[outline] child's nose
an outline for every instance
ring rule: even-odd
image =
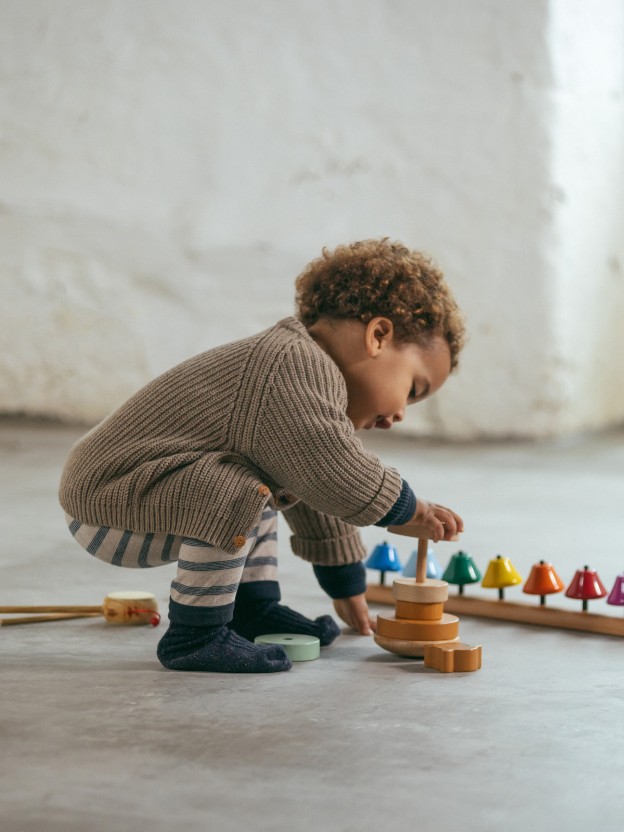
[[[404,417],[404,411],[405,410],[401,409],[394,414],[393,418],[393,422],[399,422],[403,421]]]

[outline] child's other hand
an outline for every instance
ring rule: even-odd
[[[376,628],[376,619],[370,616],[365,596],[364,594],[341,599],[333,599],[334,607],[339,617],[347,624],[362,635],[372,635]]]
[[[437,504],[429,503],[421,498],[417,498],[417,505],[415,513],[408,523],[397,526],[389,526],[388,530],[393,533],[401,534],[416,537],[427,537],[436,542],[443,540],[448,541],[455,539],[457,535],[465,530],[462,518],[450,509]]]

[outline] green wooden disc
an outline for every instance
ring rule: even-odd
[[[274,644],[283,647],[289,659],[294,662],[315,660],[320,657],[320,641],[317,637],[298,634],[280,634],[268,634],[257,636],[254,643],[263,644]]]

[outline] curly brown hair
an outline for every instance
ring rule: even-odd
[[[392,320],[396,343],[416,342],[426,347],[434,336],[440,335],[449,343],[452,369],[457,366],[459,353],[464,345],[465,331],[463,317],[441,272],[423,252],[410,250],[400,243],[385,238],[380,240],[366,240],[340,246],[331,252],[324,248],[322,256],[312,261],[296,279],[296,305],[299,318],[307,328],[322,317],[359,320],[366,324],[377,315]]]

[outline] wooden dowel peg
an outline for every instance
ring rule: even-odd
[[[418,538],[416,573],[416,583],[426,583],[428,540],[427,538]]]

